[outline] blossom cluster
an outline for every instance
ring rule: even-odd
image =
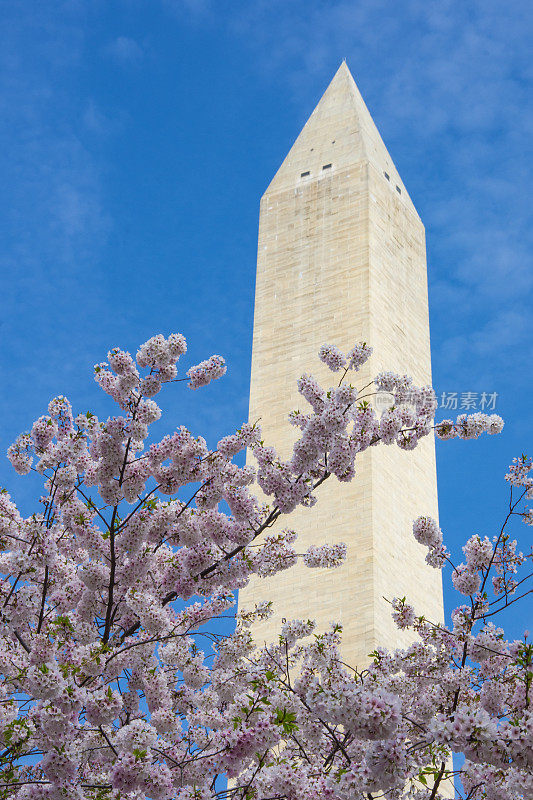
[[[482,657],[484,713],[508,706],[511,689],[501,698],[492,687],[496,666],[525,656],[518,645],[506,645],[488,628],[474,641],[463,612],[457,615],[457,634],[419,623],[404,603],[396,602],[393,612],[400,627],[416,626],[424,644],[396,655],[378,654],[370,670],[349,670],[339,658],[340,629],[314,635],[312,621],[286,622],[276,646],[255,647],[250,626],[270,613],[269,602],[241,614],[233,635],[221,636],[218,620],[234,613],[236,592],[254,576],[272,576],[300,560],[309,568],[331,568],[343,563],[347,547],[341,543],[314,545],[299,555],[295,530],[271,530],[281,516],[316,502],[316,489],[333,475],[342,482],[353,478],[357,456],[371,446],[395,444],[409,450],[432,431],[436,400],[431,387],[415,387],[408,377],[384,372],[374,380],[376,390],[391,392],[391,406],[378,417],[366,402],[364,392],[343,381],[366,362],[372,351],[364,342],[345,354],[331,345],[321,348],[320,357],[334,373],[344,369],[340,383],[325,390],[313,376],[303,375],[297,386],[312,410],[289,415],[301,433],[287,462],[262,440],[259,426],[246,423],[212,447],[182,426],[157,441],[149,432],[162,413],[154,398],[168,382],[185,381],[194,390],[225,374],[223,357],[215,355],[179,375],[178,362],[188,349],[182,334],[152,336],[133,356],[117,347],[95,369],[95,381],[118,405],[120,412],[101,421],[91,413],[75,415],[66,397],[53,398],[44,414],[7,451],[17,473],[37,472],[45,479],[40,511],[24,519],[7,493],[0,493],[0,598],[2,629],[0,635],[0,723],[3,739],[1,796],[23,800],[213,800],[217,798],[350,798],[415,786],[418,800],[429,797],[419,776],[436,754],[445,754],[466,736],[434,720],[458,686],[449,664],[458,654],[457,636]],[[504,600],[524,558],[508,538],[492,544],[480,539],[466,544],[464,572],[486,583],[490,570],[495,573],[494,591]],[[448,559],[437,524],[423,517],[413,529],[434,567]],[[483,423],[458,420],[457,427],[476,438],[481,424],[489,434],[501,427],[488,417]],[[508,673],[515,710],[526,708],[521,685],[512,668]],[[248,447],[258,466],[237,466],[233,458]],[[523,464],[511,470],[513,485],[529,480]],[[517,761],[518,779],[520,735],[505,753]],[[251,490],[254,482],[272,501],[264,504]],[[425,745],[408,746],[419,727]],[[228,790],[220,789],[220,775],[234,779]],[[463,579],[462,590],[483,588]],[[481,763],[471,746],[468,763]]]
[[[458,437],[464,439],[478,438],[482,433],[495,434],[500,433],[503,428],[503,420],[499,415],[495,414],[488,415],[481,412],[479,412],[469,415],[459,414],[455,422],[448,419],[442,421],[436,426],[435,430],[436,434],[440,439],[445,440]]]

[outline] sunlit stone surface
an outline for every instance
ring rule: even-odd
[[[346,351],[358,340],[373,345],[374,355],[358,375],[357,387],[362,387],[381,369],[410,374],[418,385],[431,382],[425,243],[424,227],[345,63],[343,63],[261,199],[249,421],[261,420],[265,442],[276,446],[284,458],[289,456],[296,432],[287,421],[288,410],[307,407],[296,388],[296,379],[304,372],[311,372],[331,386],[335,376],[316,358],[321,343],[334,343]],[[278,634],[282,618],[314,618],[322,631],[335,619],[344,627],[344,654],[348,663],[362,665],[377,645],[400,646],[409,640],[395,628],[386,599],[406,595],[418,611],[436,622],[442,619],[442,590],[440,573],[424,564],[425,549],[411,535],[412,520],[422,513],[438,517],[434,441],[428,436],[413,453],[403,452],[395,445],[372,448],[356,461],[357,475],[353,482],[344,485],[332,478],[318,490],[318,504],[312,509],[300,509],[275,527],[291,527],[299,533],[299,553],[314,543],[345,541],[348,546],[348,561],[338,570],[312,570],[299,565],[270,579],[257,579],[240,594],[240,606],[249,608],[266,598],[275,600],[276,616],[253,631],[259,640],[270,640]]]

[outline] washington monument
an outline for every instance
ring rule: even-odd
[[[295,384],[301,373],[312,372],[326,387],[333,384],[332,374],[317,358],[322,343],[337,344],[345,353],[357,342],[367,342],[375,353],[356,377],[358,389],[383,369],[410,374],[417,385],[431,384],[431,371],[424,227],[348,68],[343,62],[261,199],[260,214],[249,420],[260,420],[265,442],[276,447],[282,458],[289,458],[296,435],[286,416],[295,407],[308,412]],[[298,553],[312,544],[344,541],[349,548],[346,563],[337,570],[320,570],[297,566],[270,579],[256,579],[240,593],[240,607],[252,608],[254,603],[269,599],[275,602],[275,616],[253,630],[259,643],[276,638],[282,618],[316,619],[318,630],[325,630],[333,620],[343,623],[343,656],[352,665],[364,666],[376,646],[398,647],[409,641],[395,627],[387,599],[406,596],[418,612],[436,622],[443,619],[441,573],[425,565],[425,549],[412,538],[412,520],[423,513],[438,518],[434,439],[428,436],[409,454],[394,445],[367,449],[356,461],[356,477],[349,483],[340,483],[333,477],[317,491],[318,503],[311,509],[299,508],[284,523],[298,533]]]

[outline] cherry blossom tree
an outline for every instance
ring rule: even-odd
[[[451,628],[419,617],[406,598],[392,599],[391,610],[399,628],[412,628],[414,644],[402,651],[376,650],[365,669],[350,668],[341,658],[341,627],[315,634],[312,620],[287,621],[275,643],[257,648],[251,634],[254,621],[270,614],[270,602],[238,613],[231,634],[220,633],[220,619],[235,616],[235,593],[254,575],[273,575],[302,559],[309,568],[335,568],[347,552],[343,543],[297,551],[296,532],[282,526],[282,517],[317,501],[316,489],[329,480],[351,481],[357,456],[369,447],[396,445],[409,451],[434,429],[442,439],[498,433],[504,424],[496,415],[475,414],[434,424],[436,400],[431,387],[415,387],[409,377],[384,372],[359,390],[348,382],[372,353],[365,343],[346,354],[327,344],[318,355],[340,379],[327,390],[307,374],[297,384],[310,413],[292,412],[289,420],[301,431],[288,462],[262,441],[259,426],[246,423],[213,448],[183,427],[149,445],[149,426],[162,416],[154,397],[165,384],[183,381],[196,390],[225,374],[225,361],[217,354],[179,375],[177,363],[187,350],[183,335],[155,336],[139,348],[136,357],[116,348],[95,369],[95,380],[119,406],[119,414],[101,421],[89,413],[74,417],[66,397],[54,398],[43,416],[7,450],[17,473],[36,471],[45,479],[40,511],[24,519],[5,490],[0,496],[2,634],[0,638],[0,724],[2,732],[0,798],[23,800],[295,800],[302,798],[413,798],[419,800],[448,796],[454,774],[450,753],[464,753],[460,794],[470,800],[533,797],[532,647],[527,638],[509,643],[492,618],[527,594],[524,557],[507,530],[517,514],[531,525],[533,514],[524,503],[532,496],[531,460],[524,456],[510,467],[511,499],[507,516],[495,540],[474,536],[464,545],[464,563],[453,566],[453,583],[467,600],[453,612]],[[436,570],[451,560],[436,522],[420,516],[412,530]],[[367,399],[375,391],[390,393],[391,407],[378,416]],[[233,458],[246,447],[252,451],[258,467],[235,465]],[[269,500],[261,503],[250,489],[255,482]]]

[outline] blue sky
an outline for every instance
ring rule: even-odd
[[[215,440],[246,418],[247,410],[259,198],[344,56],[427,229],[434,384],[440,392],[498,392],[497,409],[508,423],[502,436],[477,442],[449,442],[438,446],[441,522],[451,547],[472,532],[493,535],[508,498],[502,476],[512,456],[531,451],[531,218],[529,212],[532,134],[530,41],[533,30],[530,4],[524,0],[246,0],[85,0],[59,1],[7,0],[0,5],[2,228],[1,398],[1,452],[21,430],[26,430],[54,394],[68,394],[77,410],[110,411],[105,398],[92,381],[92,367],[114,345],[133,350],[152,333],[181,331],[188,337],[192,362],[218,351],[228,359],[228,377],[194,396],[181,388],[163,398],[168,427],[183,423]],[[29,513],[33,510],[29,480],[16,478],[5,459],[0,464],[0,478]]]

